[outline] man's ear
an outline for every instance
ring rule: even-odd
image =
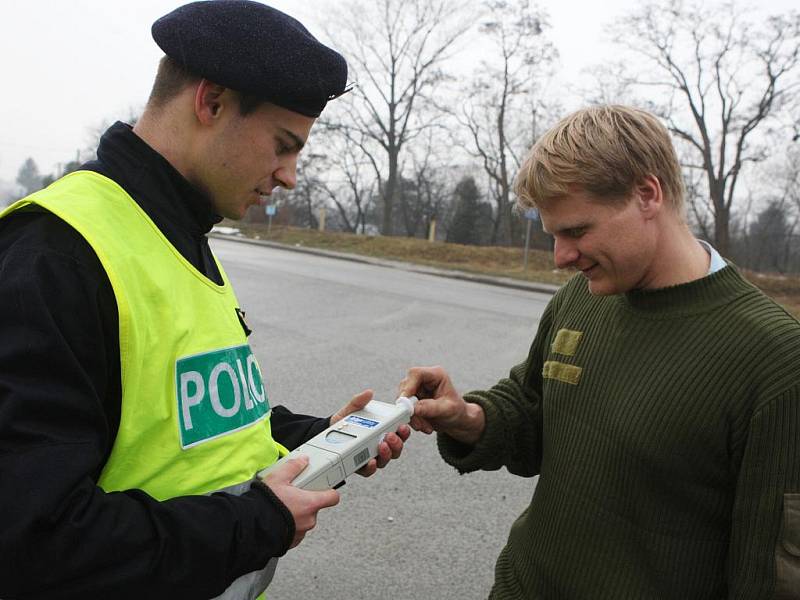
[[[636,200],[643,216],[647,219],[653,218],[660,213],[664,205],[664,197],[660,182],[655,175],[649,174],[640,182],[635,187]]]
[[[219,118],[227,99],[222,97],[227,88],[202,78],[195,91],[194,106],[195,114],[199,122],[204,125],[209,125]]]

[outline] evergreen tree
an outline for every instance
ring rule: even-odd
[[[755,222],[750,225],[749,231],[751,243],[751,266],[757,270],[783,273],[787,271],[791,238],[793,227],[787,218],[786,210],[782,202],[773,200],[758,214]]]
[[[482,233],[486,227],[482,220],[486,212],[482,203],[480,193],[473,177],[468,176],[461,179],[456,186],[455,190],[456,202],[456,210],[447,235],[447,241],[464,244],[480,244],[482,240]]]
[[[18,171],[16,182],[24,189],[24,195],[26,196],[42,188],[42,179],[35,161],[29,157],[25,161]]]

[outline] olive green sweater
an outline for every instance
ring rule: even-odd
[[[700,280],[671,288],[603,297],[590,296],[583,276],[574,278],[558,292],[544,312],[527,360],[491,389],[464,396],[483,407],[488,421],[479,444],[467,448],[445,435],[438,436],[441,455],[461,472],[506,467],[512,474],[540,477],[531,504],[514,524],[497,564],[492,599],[635,599],[800,598],[800,323],[728,267]]]

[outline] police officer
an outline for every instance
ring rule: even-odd
[[[346,91],[347,64],[339,54],[318,42],[299,22],[263,4],[244,0],[216,0],[186,4],[155,22],[151,32],[164,53],[146,110],[133,128],[118,121],[101,138],[96,160],[9,208],[0,219],[0,459],[0,598],[212,598],[255,598],[268,586],[278,557],[297,544],[314,525],[318,511],[339,502],[337,491],[307,492],[289,485],[306,464],[299,458],[260,481],[254,474],[343,416],[366,405],[372,392],[358,394],[330,419],[297,415],[280,406],[271,409],[259,367],[247,341],[249,330],[228,279],[209,248],[205,234],[223,217],[237,219],[277,187],[294,188],[297,157],[325,103]],[[399,455],[409,431],[405,426],[381,445],[379,456],[361,471],[366,476]]]

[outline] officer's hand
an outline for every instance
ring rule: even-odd
[[[437,431],[441,431],[466,444],[475,444],[485,429],[485,416],[483,410],[479,405],[465,402],[463,398],[456,390],[446,372],[440,367],[416,367],[409,370],[406,377],[399,384],[399,395],[408,396],[414,395],[419,398],[411,422],[412,427],[427,434]]]
[[[407,425],[401,425],[396,432],[387,434],[378,447],[378,455],[357,471],[360,475],[368,477],[374,474],[378,468],[384,468],[390,460],[399,458],[405,442],[410,435],[411,431]],[[364,390],[355,396],[341,409],[330,418],[331,425],[337,422],[352,413],[364,408],[373,396],[372,390]]]
[[[276,468],[264,477],[263,481],[290,511],[294,519],[295,525],[295,535],[290,547],[293,548],[301,542],[306,533],[315,527],[318,513],[321,509],[333,506],[339,503],[339,494],[335,490],[315,491],[308,491],[295,487],[290,483],[304,470],[310,460],[305,455],[289,460],[284,464]]]

